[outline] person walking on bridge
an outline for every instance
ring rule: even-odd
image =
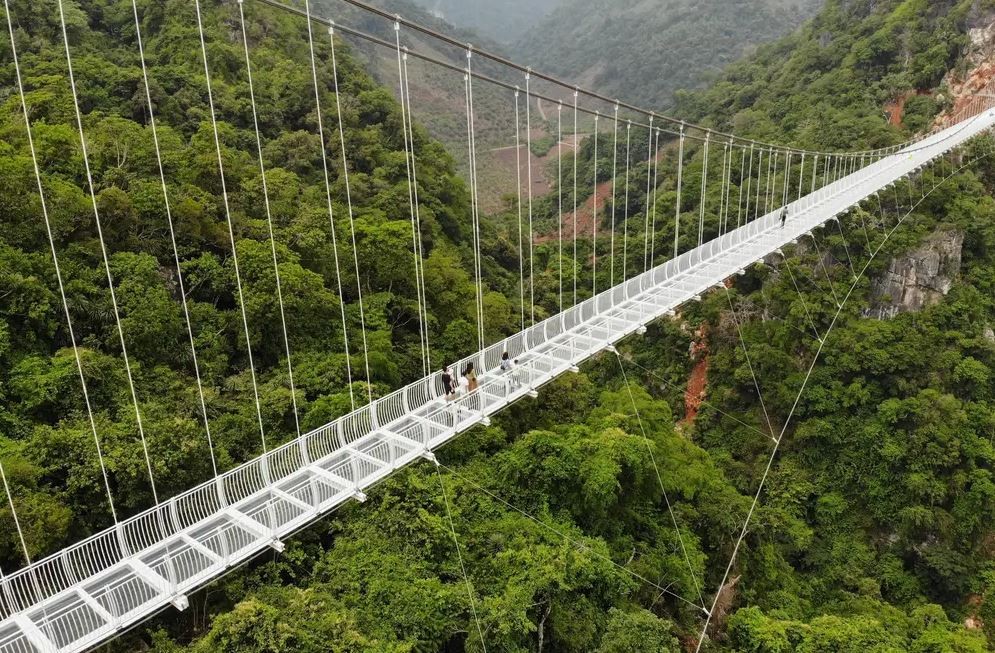
[[[455,387],[453,378],[447,365],[443,368],[441,377],[445,398],[448,401],[452,401],[455,397]]]
[[[786,221],[788,217],[788,208],[784,207],[780,216],[781,228],[783,229],[785,225]]]

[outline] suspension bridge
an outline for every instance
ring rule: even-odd
[[[708,145],[722,145],[720,228],[716,235],[699,230],[697,246],[680,253],[676,237],[672,257],[659,265],[647,252],[643,272],[629,276],[623,267],[619,282],[539,322],[526,326],[525,248],[520,239],[522,331],[486,346],[481,325],[476,352],[447,366],[457,372],[472,364],[479,372],[479,387],[454,398],[447,396],[441,371],[432,372],[426,357],[423,378],[278,447],[264,453],[181,494],[165,499],[131,518],[115,521],[113,526],[44,559],[32,560],[18,520],[18,531],[25,558],[24,567],[0,577],[0,653],[83,651],[109,640],[169,606],[185,609],[188,595],[266,549],[282,550],[284,540],[349,500],[365,501],[367,489],[416,460],[436,462],[434,450],[525,396],[535,396],[541,387],[559,376],[578,371],[578,365],[675,311],[789,244],[814,232],[879,192],[918,175],[926,166],[995,126],[992,95],[981,94],[962,108],[948,127],[905,145],[872,152],[822,153],[757,143],[669,119],[612,100],[614,116],[579,107],[578,95],[606,101],[595,93],[568,87],[576,124],[578,111],[592,113],[595,120],[613,121],[617,140],[620,106],[649,122],[625,121],[626,130],[641,126],[656,137],[657,157],[661,133],[677,138],[681,167],[686,139],[696,139],[704,151],[703,198],[708,180]],[[400,27],[432,32],[349,0],[394,23],[398,38],[393,44],[295,9],[311,25],[316,22],[395,49],[407,149],[413,148],[411,108],[406,71],[409,56],[422,56],[401,46]],[[516,106],[521,88],[474,72],[469,63],[476,52],[467,47],[466,67],[435,61],[465,76],[471,195],[477,194],[472,84],[481,79],[515,92]],[[748,190],[743,214],[744,165],[740,165],[740,205],[735,228],[731,224],[733,152],[739,148],[743,162],[759,153],[753,214]],[[416,273],[419,247],[414,153],[407,158]],[[478,317],[484,319],[480,306],[479,209],[474,201],[471,218],[474,224]],[[534,95],[528,82],[536,77],[557,85],[559,81],[493,56],[494,60],[526,75],[526,109]],[[209,98],[211,77],[198,2],[197,17]],[[30,116],[18,67],[19,95],[30,140]],[[4,0],[14,59],[18,63],[11,12]],[[763,153],[767,154],[767,187],[760,202]],[[783,189],[770,190],[781,157]],[[77,122],[89,175],[80,109],[76,101]],[[69,39],[65,38],[65,52],[76,99]],[[15,521],[18,513],[4,472],[3,481]],[[505,353],[518,362],[510,371],[500,367]],[[140,11],[135,3],[135,23],[141,48]],[[222,182],[224,175],[215,122],[214,131]],[[284,344],[290,359],[282,297]],[[118,324],[123,354],[127,363],[125,337]],[[342,159],[348,158],[339,122]],[[563,100],[547,97],[561,113]],[[529,178],[528,217],[531,224],[531,182]],[[94,439],[99,452],[100,440],[91,416]],[[563,302],[564,272],[560,269],[560,297]],[[134,403],[143,445],[138,399]],[[423,311],[423,281],[419,285],[419,303]],[[249,70],[249,44],[245,42],[246,65]],[[146,90],[149,76],[142,53]],[[323,153],[326,188],[329,170]],[[40,175],[37,190],[45,200]],[[317,81],[312,42],[312,71]],[[523,204],[519,185],[519,220]]]

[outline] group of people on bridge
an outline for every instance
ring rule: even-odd
[[[444,395],[448,403],[459,397],[473,392],[479,388],[479,379],[473,362],[468,362],[463,369],[458,379],[454,379],[453,374],[448,365],[442,368],[441,377]],[[506,350],[502,355],[500,366],[501,374],[507,377],[507,389],[522,387],[520,373],[516,371],[519,364],[519,359],[512,359]]]

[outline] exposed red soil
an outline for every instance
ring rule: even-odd
[[[911,91],[903,94],[893,101],[887,103],[884,108],[889,117],[889,124],[900,127],[903,123],[905,107],[908,100],[913,97],[932,94],[926,90],[919,90],[917,91]]]
[[[706,395],[707,383],[707,375],[709,364],[709,353],[707,341],[707,332],[704,325],[695,332],[695,338],[692,342],[689,353],[689,357],[696,362],[690,375],[685,395],[685,414],[684,423],[690,426],[694,422]]]
[[[952,125],[956,120],[961,112],[970,107],[977,94],[985,93],[995,79],[995,61],[988,61],[983,63],[969,73],[965,80],[958,82],[950,82],[949,87],[953,102],[951,110],[937,117],[935,127],[942,128]]]
[[[594,216],[595,204],[593,193],[584,203],[579,206],[576,215],[572,212],[565,212],[562,217],[563,232],[572,235],[574,225],[576,221],[578,236],[591,237],[594,232]],[[612,181],[609,180],[598,185],[597,194],[597,205],[598,215],[602,216],[611,192]],[[564,156],[573,151],[579,140],[590,136],[582,134],[577,136],[565,137],[562,144],[564,148]],[[555,241],[558,237],[558,233],[554,233],[536,235],[534,242],[540,244]],[[663,160],[668,150],[673,148],[673,143],[668,146],[661,146],[655,160]],[[545,160],[555,160],[556,149],[555,145]]]
[[[901,126],[903,120],[905,105],[909,96],[908,94],[903,94],[893,101],[886,103],[884,110],[889,115],[889,124],[896,126]]]
[[[572,236],[575,223],[578,236],[590,237],[594,234],[595,218],[595,199],[596,197],[598,217],[602,216],[611,192],[612,182],[606,181],[598,185],[596,194],[592,194],[584,203],[579,206],[575,215],[572,211],[563,215],[563,232]],[[534,243],[539,244],[554,241],[559,237],[557,233],[535,235]]]

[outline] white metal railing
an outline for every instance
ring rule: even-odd
[[[801,235],[992,126],[995,119],[985,103],[983,114],[923,139],[788,205],[791,218],[785,228],[778,227],[780,208],[601,293],[449,366],[457,372],[471,362],[482,374],[479,390],[446,403],[439,371],[124,521],[6,577],[0,583],[0,653],[85,649],[171,602],[182,607],[184,594],[244,560],[353,497],[362,498],[362,490],[433,449],[647,323]],[[521,362],[511,375],[498,372],[503,352]]]

